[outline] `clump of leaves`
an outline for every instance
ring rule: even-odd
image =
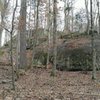
[[[4,51],[0,50],[0,55],[1,57],[4,53]]]
[[[81,50],[76,50],[78,51],[73,51],[73,53],[71,55],[71,65],[73,66],[71,70],[77,70],[75,71],[80,70],[84,70],[82,71],[87,70],[92,70],[92,66],[91,68],[92,64],[91,66],[92,62],[92,57],[91,53],[85,53],[85,52]]]

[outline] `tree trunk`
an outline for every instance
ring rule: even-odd
[[[89,1],[85,0],[85,5],[86,11],[87,23],[86,32],[89,36],[90,25],[89,16],[88,6],[88,2]]]
[[[56,63],[57,49],[56,41],[57,39],[57,21],[56,20],[57,16],[56,18],[57,14],[56,16],[57,8],[57,1],[55,0],[53,0],[53,65],[52,69],[51,76],[55,76],[56,74]]]
[[[5,10],[1,11],[1,25],[4,26],[5,22],[4,21],[5,15],[5,11],[3,11]],[[0,27],[0,46],[1,48],[2,41],[2,37],[3,27]]]
[[[96,51],[94,41],[94,36],[93,27],[94,29],[93,20],[93,7],[92,9],[93,2],[94,1],[90,0],[90,5],[91,19],[91,38],[92,52],[92,69],[93,67],[92,78],[93,80],[96,79]]]
[[[13,57],[13,38],[14,24],[15,14],[17,7],[17,0],[16,1],[16,5],[14,9],[12,19],[12,24],[11,22],[12,25],[10,35],[10,41],[11,39],[10,48],[10,57],[12,69],[12,89],[15,90],[15,79],[14,70]]]
[[[64,28],[64,33],[67,34],[69,33],[69,20],[70,22],[69,16],[70,10],[69,10],[68,6],[69,8],[69,0],[64,0],[64,25],[65,23]],[[66,8],[67,8],[68,8],[67,10]],[[67,1],[67,2],[66,3],[66,1]]]
[[[51,11],[50,6],[50,0],[49,1],[49,2],[47,2],[48,13],[47,22],[47,28],[48,40],[48,47],[47,60],[47,68],[48,68],[50,56],[50,28],[51,22],[50,17],[51,19],[51,13],[50,15]]]
[[[23,69],[24,68],[25,69],[27,65],[26,54],[26,0],[21,0],[21,5],[20,14],[19,27],[19,33],[17,34],[21,34],[20,35],[19,39],[20,38],[19,42],[20,40],[20,44],[19,51],[20,49],[19,54],[19,68]]]
[[[34,0],[34,3],[36,3],[36,18],[35,25],[35,29],[33,41],[33,49],[32,62],[32,67],[33,65],[34,59],[35,51],[36,53],[36,48],[35,48],[38,43],[38,33],[39,21],[39,2],[41,1],[37,0],[36,2]],[[34,11],[35,13],[35,10]]]
[[[72,10],[72,31],[71,29],[72,33],[74,31],[73,27],[74,29],[74,10]]]
[[[5,26],[5,23],[6,11],[10,0],[4,0],[3,2],[5,3],[1,5],[3,5],[3,9],[1,11],[1,24],[3,27],[1,27],[0,28],[0,45],[1,47],[2,37],[3,28]]]
[[[99,23],[98,27],[99,25],[99,29],[98,33],[100,34],[100,2],[98,0],[98,14],[99,18],[98,21],[99,19],[98,25]]]

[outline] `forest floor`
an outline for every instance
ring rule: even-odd
[[[14,91],[11,90],[11,71],[9,70],[3,69],[6,68],[8,69],[8,67],[4,66],[5,67],[1,66],[3,67],[0,66],[0,80],[3,80],[1,81],[0,82],[0,100],[100,100],[100,83],[96,81],[91,80],[91,72],[89,72],[86,74],[85,74],[82,72],[75,72],[57,71],[56,74],[57,74],[56,77],[51,77],[50,75],[51,69],[40,69],[42,68],[32,69],[22,73],[24,74],[15,82],[16,88],[16,90]],[[100,79],[100,72],[97,73],[97,78]]]
[[[16,90],[15,91],[11,90],[12,86],[12,80],[11,82],[12,77],[11,74],[12,74],[11,70],[11,66],[7,66],[7,64],[4,64],[9,62],[8,59],[7,51],[3,50],[5,52],[7,52],[0,56],[0,100],[100,100],[100,72],[97,72],[97,80],[93,81],[91,78],[92,73],[91,72],[83,73],[85,72],[76,71],[78,72],[61,71],[57,71],[56,73],[56,77],[50,77],[51,69],[36,68],[32,68],[26,71],[26,72],[22,70],[22,73],[20,77],[15,83]],[[76,46],[77,48],[77,45]]]

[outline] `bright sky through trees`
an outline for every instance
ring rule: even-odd
[[[85,4],[84,1],[85,0],[76,0],[75,7],[76,9],[85,8],[85,5],[83,4]]]
[[[75,0],[75,9],[74,7],[75,11],[76,13],[79,9],[84,8],[85,8],[85,5],[84,0]],[[5,34],[6,33],[2,34],[2,46],[4,44]],[[63,5],[65,4],[61,1],[62,2],[59,2],[58,6],[61,7],[65,6]],[[61,18],[64,19],[64,15],[62,11],[61,12]],[[62,26],[61,28],[61,24],[59,27],[58,25],[58,29],[60,26],[60,29],[64,27]],[[13,0],[11,0],[13,5],[13,2],[14,4]],[[19,1],[20,0],[18,0],[18,1]],[[61,0],[59,0],[59,1],[60,1]],[[19,3],[18,2],[18,4],[19,4]]]

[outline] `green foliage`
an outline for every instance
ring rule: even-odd
[[[0,55],[1,57],[4,53],[4,51],[0,50]]]
[[[70,39],[75,38],[84,37],[86,37],[84,36],[89,37],[88,33],[84,32],[82,33],[76,32],[72,32],[74,33],[60,35],[60,37],[58,38],[63,39]]]
[[[2,0],[0,0],[0,11],[2,11],[4,7],[3,4]]]
[[[41,57],[40,55],[41,63],[44,65],[46,65],[47,57],[47,53],[42,53]]]
[[[58,50],[57,61],[57,68],[58,70],[67,71],[67,70],[72,71],[83,71],[92,70],[92,57],[91,53],[87,52],[86,52],[82,49],[75,49],[73,50],[68,53],[63,52],[59,51]],[[40,51],[35,54],[35,60],[34,62],[37,66],[37,64],[46,65],[47,57],[47,53],[42,51]],[[52,64],[53,62],[53,58],[52,53],[50,53],[50,58],[49,60]],[[68,60],[67,58],[69,55],[70,59],[70,63],[69,61],[70,65],[69,66],[67,65],[68,63],[67,64]]]
[[[65,70],[74,71],[81,71],[92,70],[92,56],[90,52],[86,52],[82,49],[76,49],[72,50],[70,52],[66,53],[65,51],[65,54],[63,50],[63,52],[59,51],[61,52],[58,52],[57,61],[57,69],[60,70],[64,71],[62,70],[67,71]],[[68,58],[69,56],[69,60]]]
[[[8,47],[10,45],[7,43],[3,46]]]
[[[91,68],[92,64],[92,55],[90,53],[86,53],[82,50],[74,50],[71,55],[71,69],[68,70],[77,70],[75,71],[80,70],[86,71],[87,70],[92,70],[92,66]]]
[[[39,64],[46,65],[47,57],[47,53],[43,52],[44,51],[40,51],[36,53],[34,59],[35,57],[35,59],[34,63],[37,64]]]

